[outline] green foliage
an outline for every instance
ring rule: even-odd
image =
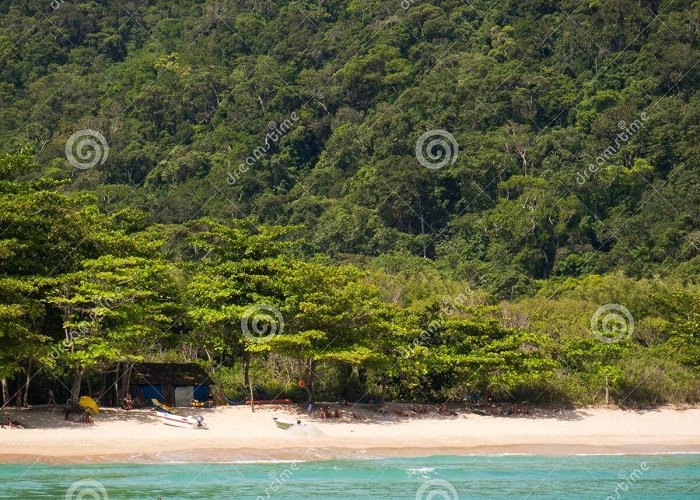
[[[3,62],[0,78],[0,149],[14,151],[29,145],[49,178],[78,180],[65,188],[97,193],[103,210],[119,210],[125,205],[146,211],[154,222],[180,223],[203,216],[222,219],[252,217],[257,224],[304,224],[305,253],[377,255],[404,251],[433,258],[439,268],[452,270],[451,279],[469,279],[501,298],[511,298],[533,292],[533,279],[622,271],[648,278],[697,257],[697,199],[698,69],[692,65],[698,50],[696,5],[690,2],[645,9],[630,0],[554,6],[546,2],[531,5],[420,1],[400,10],[396,1],[356,2],[244,2],[230,6],[212,0],[173,2],[156,0],[124,20],[119,6],[103,3],[65,3],[48,13],[49,27],[34,36],[16,37],[41,21],[45,9],[37,4],[4,8],[0,28]],[[63,156],[66,138],[81,127],[101,130],[111,147],[108,162],[89,172],[72,171]],[[453,164],[434,172],[415,161],[415,141],[425,130],[449,129],[462,151]],[[294,113],[301,119],[271,145],[268,124],[280,124]],[[620,141],[620,133],[634,123],[642,124]],[[134,187],[140,195],[126,195]]]
[[[144,354],[152,350],[161,336],[168,331],[178,310],[176,288],[171,277],[175,270],[168,263],[139,257],[122,258],[106,255],[97,259],[84,261],[82,270],[67,274],[56,280],[52,291],[47,298],[48,303],[60,311],[63,318],[62,322],[66,337],[62,345],[62,353],[66,363],[76,370],[88,371],[97,367],[105,367],[116,361],[134,361],[143,359]]]
[[[128,16],[113,2],[64,2],[49,11],[48,3],[0,4],[0,377],[14,376],[35,361],[51,370],[99,371],[112,362],[142,359],[188,359],[242,369],[244,386],[271,366],[285,374],[284,389],[297,377],[307,379],[307,396],[369,393],[400,398],[459,398],[474,390],[501,398],[600,403],[606,377],[614,401],[697,401],[700,317],[697,289],[700,266],[700,177],[698,141],[700,118],[697,2],[663,2],[648,9],[631,0],[579,3],[419,1],[404,9],[394,0],[274,1],[152,0]],[[108,161],[90,170],[74,170],[65,157],[66,139],[79,129],[101,130],[110,147]],[[635,332],[615,344],[600,343],[591,332],[591,315],[603,304],[623,304],[635,318]],[[425,169],[416,159],[415,146],[423,131],[450,130],[461,153],[440,170]],[[252,306],[275,307],[284,319],[284,330],[259,343],[246,336],[242,326]]]

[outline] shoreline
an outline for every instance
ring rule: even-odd
[[[661,450],[647,446],[607,447],[541,443],[526,446],[512,445],[474,448],[404,449],[381,448],[361,451],[369,451],[363,454],[349,448],[328,448],[310,458],[308,451],[301,449],[289,449],[279,453],[273,458],[267,454],[259,456],[261,451],[254,449],[224,449],[201,453],[198,449],[182,450],[152,454],[115,454],[68,456],[55,456],[24,454],[0,454],[0,465],[85,465],[115,464],[132,465],[225,464],[299,463],[341,460],[380,460],[442,456],[485,457],[518,456],[630,456],[700,455],[700,446],[668,446]]]
[[[48,410],[9,410],[4,413],[32,427],[24,429],[0,429],[0,463],[85,464],[114,463],[136,464],[201,463],[234,463],[284,461],[316,461],[340,459],[378,459],[443,455],[599,455],[700,454],[700,408],[675,409],[666,407],[650,410],[625,410],[605,408],[583,408],[568,410],[533,409],[530,415],[504,416],[488,416],[466,413],[450,416],[431,414],[408,417],[367,412],[357,409],[338,421],[309,418],[296,407],[267,407],[251,412],[249,407],[220,407],[213,409],[185,409],[187,413],[202,415],[210,425],[208,430],[182,429],[163,425],[152,412],[144,410],[129,411],[106,409],[99,414],[94,425],[64,422],[60,413]],[[272,416],[301,419],[305,425],[285,431],[275,426]]]

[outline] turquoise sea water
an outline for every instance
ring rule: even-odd
[[[35,499],[172,499],[183,498],[214,499],[237,498],[322,499],[371,498],[394,499],[542,498],[564,499],[573,498],[656,498],[661,499],[700,498],[700,455],[622,455],[616,456],[446,456],[376,460],[350,460],[319,462],[236,464],[163,464],[156,465],[108,464],[81,466],[53,466],[38,464],[0,465],[0,498]]]

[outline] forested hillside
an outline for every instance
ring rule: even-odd
[[[32,369],[30,360],[40,357],[55,370],[86,375],[114,361],[181,355],[240,367],[295,358],[310,380],[321,366],[333,373],[326,395],[337,395],[351,374],[361,393],[371,390],[396,397],[451,397],[474,386],[501,396],[584,402],[600,401],[602,380],[608,379],[619,397],[655,402],[697,400],[699,350],[697,282],[700,265],[700,1],[568,0],[356,0],[0,1],[0,189],[2,205],[0,320],[5,327],[0,375],[7,377]],[[272,302],[287,320],[288,332],[260,345],[232,333],[249,305]],[[591,315],[607,303],[623,304],[636,321],[635,334],[619,343],[600,342],[590,333]],[[72,349],[48,356],[65,333]]]
[[[622,269],[636,276],[697,270],[700,185],[697,148],[700,113],[698,100],[700,3],[689,1],[530,2],[450,1],[250,1],[44,2],[1,2],[0,46],[2,51],[0,146],[7,151],[30,146],[49,177],[72,179],[71,188],[95,192],[104,211],[130,206],[145,210],[154,222],[180,222],[204,215],[219,217],[254,217],[261,222],[306,225],[308,252],[373,255],[391,252],[424,253],[456,278],[481,277],[489,288],[508,296],[532,289],[531,279]],[[67,138],[80,128],[101,131],[110,149],[107,161],[88,171],[75,170],[66,160],[64,151]],[[453,163],[435,170],[422,167],[415,158],[417,137],[432,128],[452,132],[460,148]],[[279,141],[266,141],[269,125],[288,121],[293,112],[299,118]],[[244,172],[238,168],[259,146],[272,146]],[[637,120],[641,129],[618,137]]]

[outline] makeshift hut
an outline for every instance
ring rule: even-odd
[[[173,363],[135,363],[132,369],[129,387],[129,391],[135,401],[149,402],[154,398],[171,406],[190,406],[192,400],[207,402],[209,398],[211,379],[201,367],[195,364]]]

